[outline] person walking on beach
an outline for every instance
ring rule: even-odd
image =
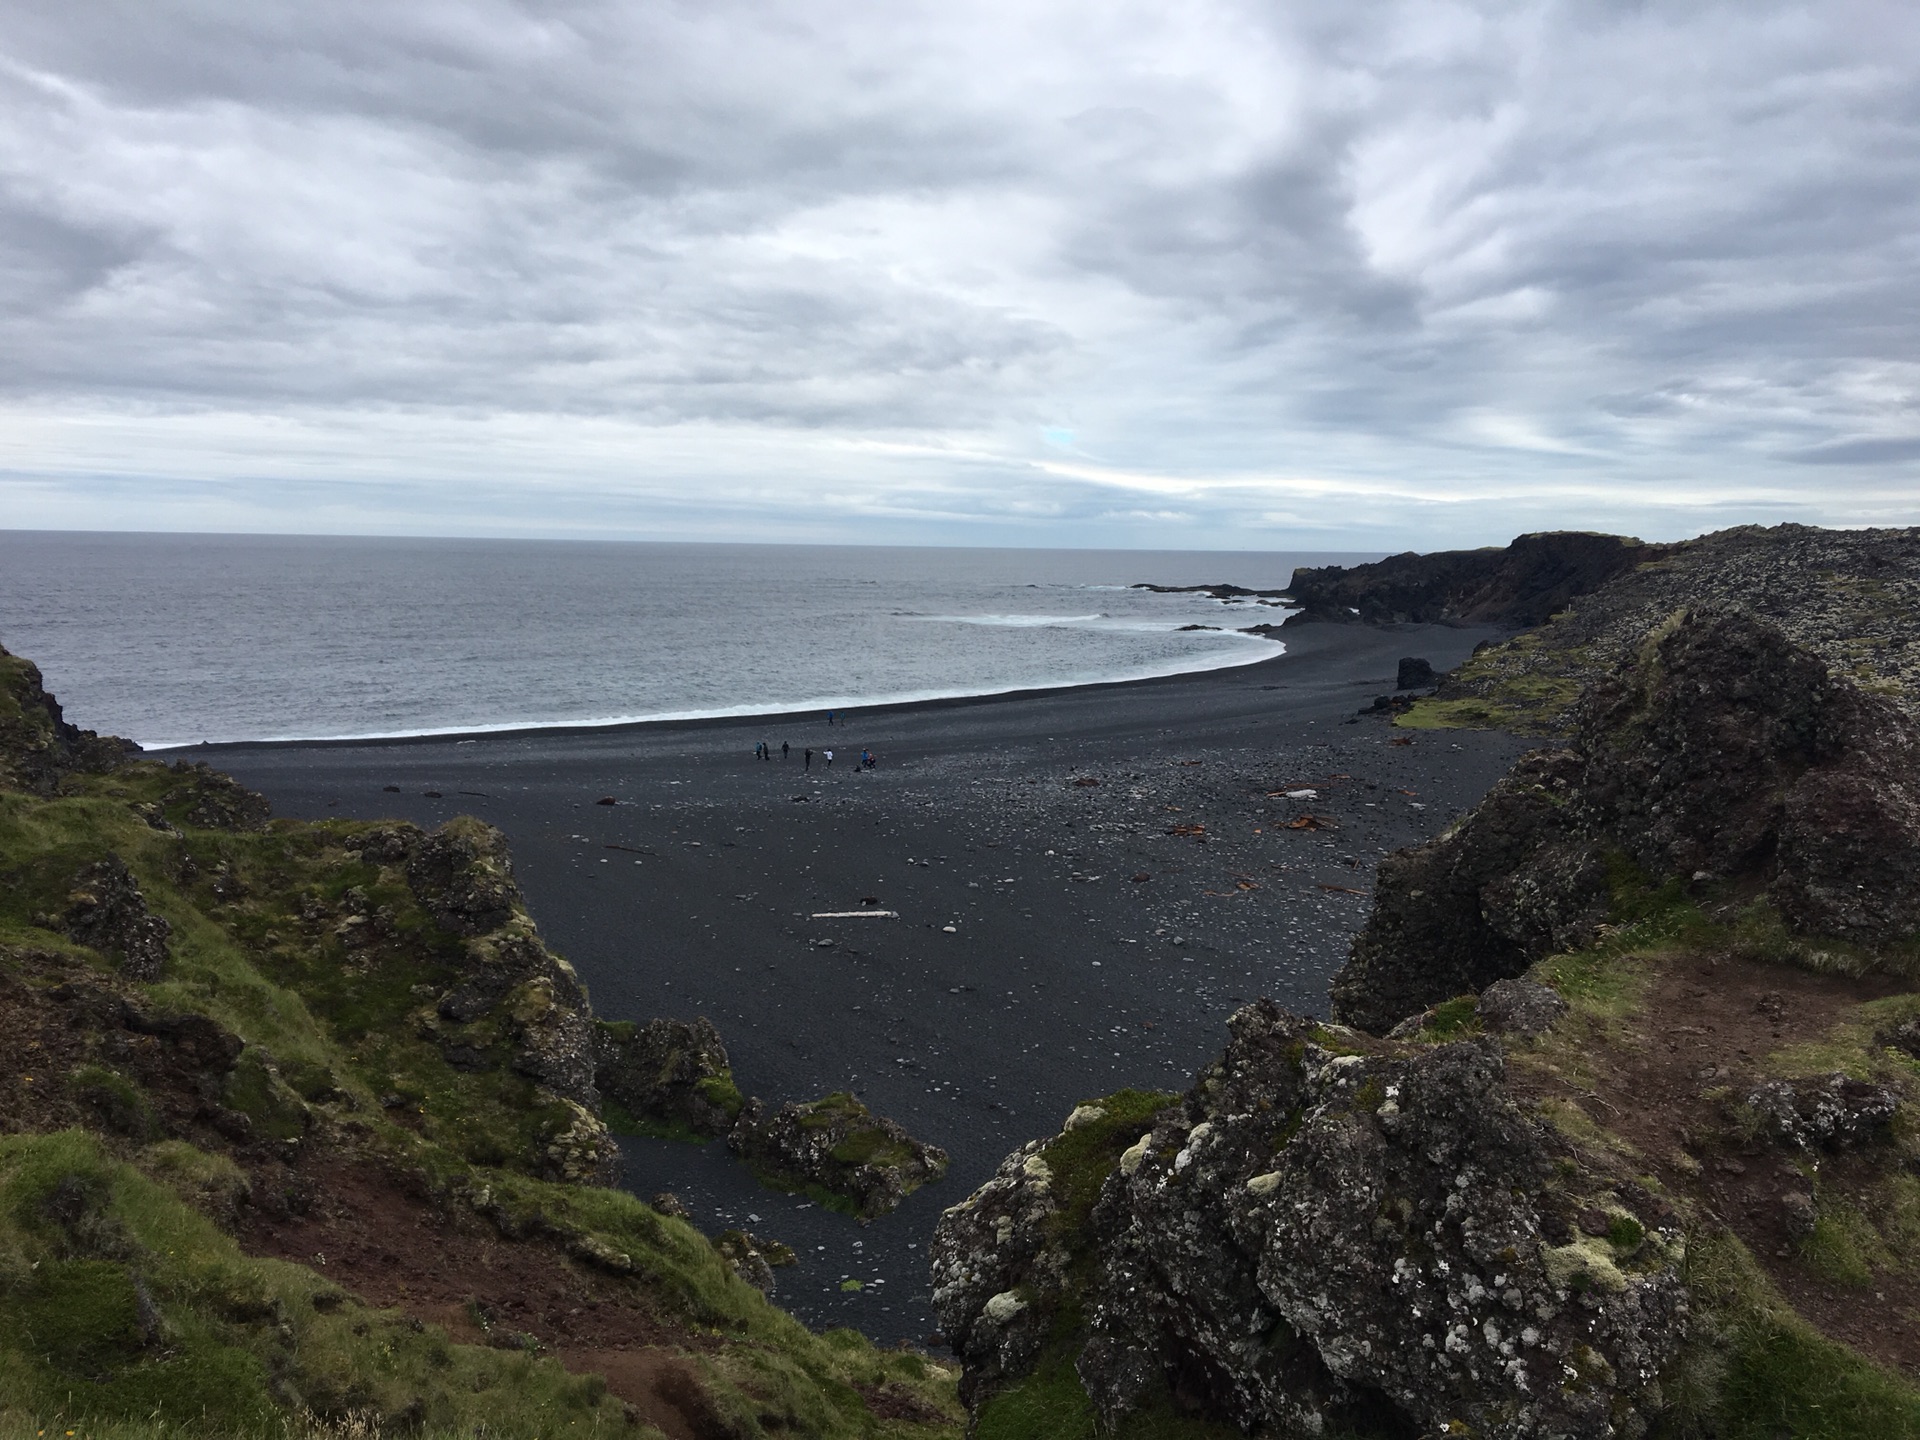
[[[869,770],[875,768],[876,763],[873,755],[870,749],[864,749],[861,753],[861,768]]]
[[[805,749],[804,754],[804,763],[803,767],[804,771],[810,772],[811,761],[813,753],[810,747]]]
[[[830,768],[834,759],[834,753],[830,748],[823,752],[826,765]]]
[[[783,763],[789,758],[790,748],[789,742],[783,741],[782,748]]]
[[[828,711],[826,716],[827,724],[831,727],[834,722],[834,712]]]
[[[763,761],[770,761],[771,757],[771,749],[768,743],[762,742],[760,746],[760,754]]]
[[[757,743],[754,750],[754,755],[756,759],[761,758],[761,752],[762,748],[761,744]]]

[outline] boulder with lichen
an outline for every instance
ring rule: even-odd
[[[967,1368],[964,1392],[975,1413],[1050,1366],[1068,1362],[1105,1423],[1117,1428],[1138,1412],[1169,1409],[1255,1434],[1337,1433],[1610,1436],[1636,1434],[1686,1333],[1683,1237],[1671,1211],[1622,1178],[1564,1161],[1566,1142],[1508,1094],[1500,1049],[1486,1040],[1404,1047],[1328,1029],[1262,1001],[1235,1014],[1227,1053],[1108,1163],[1084,1220],[1048,1157],[1072,1152],[1072,1132],[1015,1153],[989,1185],[941,1219],[934,1248],[935,1304]],[[1568,1213],[1607,1216],[1600,1237],[1561,1224]]]
[[[812,1102],[787,1102],[775,1108],[757,1100],[749,1102],[729,1134],[729,1145],[769,1183],[793,1189],[815,1188],[866,1219],[893,1210],[907,1195],[945,1174],[949,1160],[944,1150],[916,1140],[896,1122],[874,1114],[852,1094],[837,1092]]]
[[[150,983],[161,979],[169,957],[171,923],[150,910],[135,878],[120,856],[111,854],[104,859],[81,869],[74,877],[60,928],[71,938],[115,960],[127,978]]]
[[[595,1083],[606,1100],[623,1107],[638,1126],[705,1138],[721,1138],[732,1129],[746,1102],[733,1080],[728,1055],[717,1029],[704,1017],[689,1021],[660,1018],[639,1025],[632,1022],[602,1022],[599,1027]]]

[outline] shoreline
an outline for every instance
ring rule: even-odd
[[[741,722],[779,723],[827,713],[838,715],[888,715],[950,707],[1151,685],[1278,663],[1297,652],[1295,642],[1244,631],[1223,631],[1242,634],[1276,648],[1278,652],[1159,670],[1148,674],[865,701],[841,698],[779,703],[764,709],[750,706],[709,712],[669,712],[653,715],[573,721],[510,723],[334,737],[292,737],[155,743],[140,746],[143,754],[164,755],[187,751],[197,754],[256,748],[338,748],[538,736],[601,735],[671,728],[699,729]]]

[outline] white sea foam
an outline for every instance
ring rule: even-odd
[[[767,717],[824,712],[851,712],[879,707],[1119,684],[1240,667],[1279,657],[1287,651],[1284,643],[1270,638],[1223,631],[1247,643],[1245,651],[1213,653],[1119,673],[1083,676],[1046,682],[973,689],[935,689],[868,695],[823,695],[795,701],[752,702],[733,706],[612,715],[591,719],[556,721],[538,719],[487,724],[329,735],[294,734],[201,741],[140,742],[146,751],[173,750],[207,745],[311,743],[425,739],[497,734],[589,731],[637,725],[762,716]]]
[[[1016,628],[1083,625],[1107,618],[1101,611],[1092,614],[1071,616],[1036,614],[926,615],[901,616],[925,621]]]

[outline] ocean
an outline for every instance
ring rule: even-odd
[[[1239,631],[1285,618],[1277,606],[1131,589],[1136,583],[1284,588],[1296,565],[1357,562],[1377,556],[1319,552],[1182,552],[531,541],[0,531],[0,645],[37,662],[72,722],[158,748],[227,741],[388,737],[828,709],[1140,678],[1250,663],[1278,653],[1278,642]]]

